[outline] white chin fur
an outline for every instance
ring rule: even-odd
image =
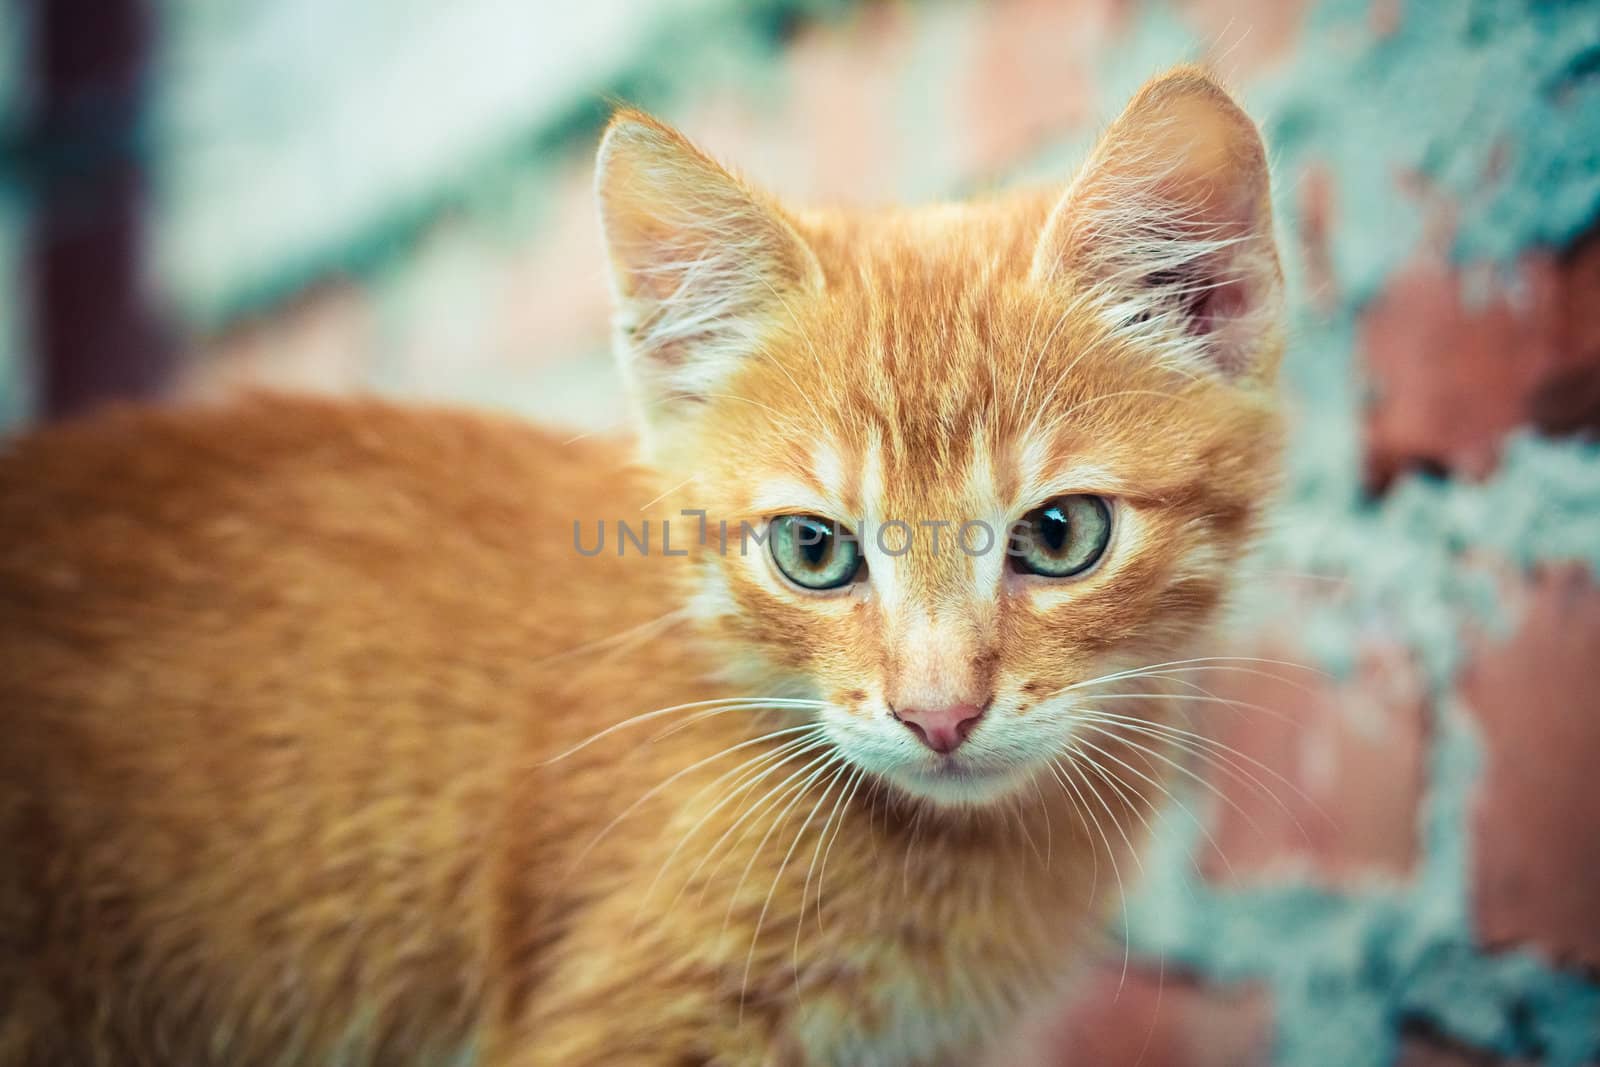
[[[885,771],[882,775],[909,795],[946,807],[981,807],[1006,798],[1024,786],[1029,778],[1028,769],[1020,766],[1004,770],[979,770],[942,773],[925,767],[904,766]]]

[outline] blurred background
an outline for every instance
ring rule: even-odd
[[[116,397],[209,398],[250,385],[382,394],[504,408],[580,428],[620,425],[623,411],[606,356],[606,291],[589,187],[591,150],[612,98],[651,108],[782,195],[854,204],[958,196],[1012,182],[1065,176],[1143,78],[1179,59],[1207,59],[1235,85],[1268,134],[1294,312],[1286,392],[1296,423],[1290,483],[1228,650],[1301,665],[1218,677],[1204,727],[1235,752],[1161,829],[1103,966],[1005,1062],[1206,1067],[1600,1063],[1600,371],[1600,3],[1572,0],[935,0],[901,4],[844,0],[452,0],[0,0],[0,428],[67,416]]]

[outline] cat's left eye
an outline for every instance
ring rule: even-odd
[[[1089,570],[1103,555],[1109,542],[1111,529],[1111,508],[1104,498],[1086,493],[1057,498],[1029,512],[1014,529],[1009,554],[1015,569],[1021,572],[1053,578],[1071,577]]]
[[[776,516],[770,523],[770,553],[776,565],[785,577],[802,588],[821,591],[843,587],[855,578],[863,564],[860,544],[851,532],[834,521],[813,515],[789,515]]]

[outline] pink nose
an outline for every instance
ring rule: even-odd
[[[946,754],[952,752],[964,742],[983,715],[984,708],[974,704],[962,703],[934,709],[890,709],[890,714],[909,729],[922,743],[937,753]]]

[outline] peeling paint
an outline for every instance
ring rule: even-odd
[[[1343,675],[1354,672],[1361,640],[1375,629],[1417,655],[1434,697],[1427,794],[1421,811],[1422,867],[1408,883],[1333,890],[1299,879],[1263,888],[1213,888],[1194,871],[1201,832],[1181,815],[1166,819],[1123,929],[1140,958],[1160,958],[1217,983],[1264,983],[1274,1000],[1275,1063],[1319,1067],[1381,1067],[1393,1061],[1401,1034],[1415,1027],[1494,1054],[1571,1067],[1600,1060],[1600,986],[1589,976],[1556,970],[1523,951],[1488,951],[1471,938],[1469,812],[1484,758],[1479,740],[1450,693],[1470,632],[1506,633],[1515,622],[1502,594],[1505,576],[1550,561],[1580,560],[1600,574],[1600,444],[1520,433],[1507,441],[1498,468],[1481,483],[1410,475],[1375,501],[1361,487],[1356,325],[1362,307],[1418,248],[1440,237],[1457,261],[1505,265],[1532,248],[1567,245],[1600,219],[1600,4],[1406,3],[1394,32],[1377,40],[1362,0],[1327,0],[1310,11],[1299,52],[1245,92],[1269,132],[1279,179],[1315,164],[1329,169],[1338,204],[1329,232],[1335,304],[1313,312],[1305,299],[1306,278],[1295,277],[1294,339],[1286,372],[1296,422],[1289,481],[1261,561],[1268,570],[1333,578],[1339,595],[1310,597],[1307,613],[1288,620],[1266,596],[1248,605],[1245,620],[1291,623],[1313,664]],[[1280,182],[1278,211],[1288,244],[1299,240],[1296,190]],[[1183,37],[1183,27],[1155,17],[1156,36]],[[1147,31],[1131,55],[1156,53]]]

